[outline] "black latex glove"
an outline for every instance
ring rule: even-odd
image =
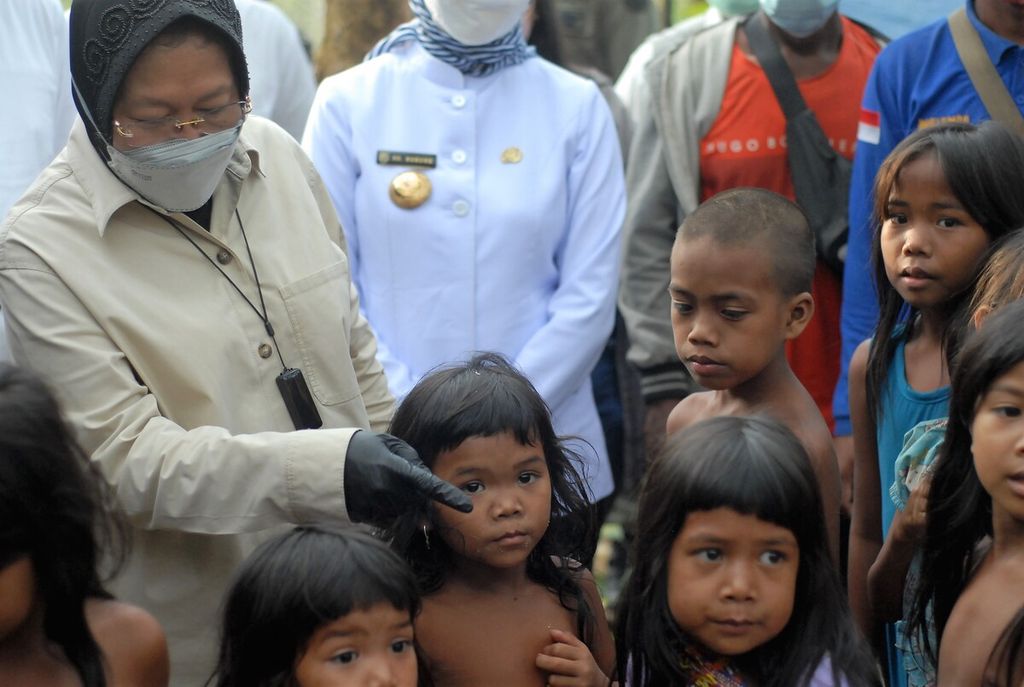
[[[355,522],[366,522],[380,526],[390,524],[398,515],[421,506],[429,497],[462,512],[471,512],[472,504],[470,498],[459,489],[433,475],[424,465],[413,448],[402,440],[388,434],[362,430],[355,433],[350,440],[344,467],[344,489],[349,518]]]

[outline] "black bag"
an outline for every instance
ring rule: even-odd
[[[848,236],[848,206],[852,164],[832,148],[813,112],[808,109],[797,87],[796,82],[777,45],[763,24],[762,13],[755,13],[743,24],[750,47],[768,78],[786,118],[786,143],[788,160],[797,203],[804,212],[815,236],[817,254],[833,272],[841,276],[844,267]]]

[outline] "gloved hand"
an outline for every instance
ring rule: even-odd
[[[420,460],[415,450],[405,442],[392,435],[361,430],[355,433],[350,440],[344,467],[344,490],[349,518],[355,522],[366,522],[380,526],[390,524],[396,516],[421,505],[428,497],[462,512],[471,512],[472,504],[470,498],[459,489],[433,475]]]

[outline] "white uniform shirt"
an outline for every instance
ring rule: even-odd
[[[66,144],[75,112],[71,96],[67,26],[59,0],[1,0],[0,5],[0,91],[3,95],[3,103],[0,107],[0,221],[37,176]],[[0,319],[0,360],[9,360],[3,323]]]
[[[242,22],[244,49],[250,73],[250,93],[253,105],[253,113],[271,119],[291,134],[296,140],[300,140],[316,87],[313,68],[302,44],[298,29],[279,7],[263,0],[235,0]]]
[[[574,445],[587,462],[587,476],[595,499],[611,493],[612,481],[589,375],[612,329],[618,271],[620,230],[625,207],[621,154],[610,111],[594,84],[536,57],[486,77],[469,77],[433,57],[414,42],[325,80],[317,93],[303,140],[332,196],[348,240],[353,273],[367,317],[378,335],[379,351],[393,394],[402,398],[420,378],[437,365],[466,358],[477,349],[504,353],[527,374],[552,409],[557,433],[581,437],[593,447]],[[436,155],[436,167],[422,169],[434,187],[431,196],[417,209],[400,209],[388,198],[392,178],[410,167],[377,164],[379,151]]]

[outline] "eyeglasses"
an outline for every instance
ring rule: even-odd
[[[183,120],[175,116],[170,116],[152,119],[138,119],[126,118],[124,123],[114,119],[114,129],[121,137],[128,139],[127,144],[132,147],[140,147],[169,140],[178,137],[180,131],[186,127],[193,127],[203,134],[214,134],[237,126],[252,109],[251,99],[247,98],[223,106],[194,113],[190,119]]]

